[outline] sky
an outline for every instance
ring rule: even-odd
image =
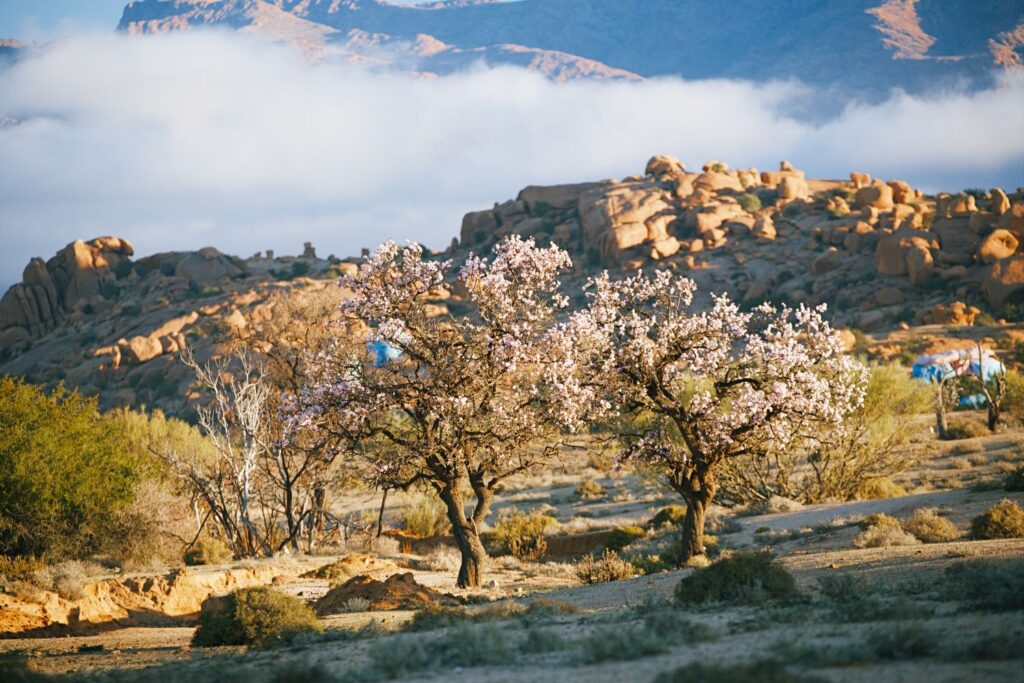
[[[672,78],[638,82],[576,82],[559,85],[520,68],[483,66],[430,81],[396,73],[370,73],[350,64],[325,62],[311,66],[292,50],[252,35],[205,31],[136,37],[114,34],[105,23],[102,31],[79,29],[0,72],[0,292],[18,279],[32,256],[48,258],[70,241],[114,234],[132,241],[138,255],[211,246],[245,257],[270,248],[278,254],[298,254],[307,240],[323,255],[351,256],[390,237],[443,249],[459,231],[462,215],[514,197],[524,185],[594,180],[642,173],[649,156],[670,153],[697,170],[708,160],[721,160],[736,168],[774,169],[785,158],[814,177],[844,178],[854,170],[907,181],[927,191],[999,186],[1014,189],[1024,184],[1024,78],[1006,77],[990,90],[938,92],[915,97],[896,92],[885,102],[850,106],[827,120],[808,122],[789,115],[822,95],[797,82],[688,81]],[[71,17],[75,22],[93,21],[85,11]]]
[[[28,41],[47,40],[60,36],[87,31],[113,30],[120,19],[126,0],[0,0],[0,38],[14,38]]]

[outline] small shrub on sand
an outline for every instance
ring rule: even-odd
[[[889,547],[913,545],[921,542],[911,534],[899,527],[893,528],[886,526],[872,526],[856,535],[853,539],[853,545],[857,548],[866,548]]]
[[[1004,482],[1004,490],[1014,492],[1024,491],[1024,466],[1018,466],[1006,475]]]
[[[681,524],[686,514],[686,505],[670,505],[658,511],[648,522],[648,526],[654,529],[659,529],[667,525],[677,526]]]
[[[583,584],[593,584],[630,578],[636,575],[637,569],[629,562],[623,559],[616,552],[606,549],[601,557],[596,559],[588,554],[573,565],[577,577]]]
[[[423,496],[418,499],[405,510],[402,522],[403,530],[412,535],[422,538],[427,538],[448,533],[451,527],[443,504],[434,497]]]
[[[554,518],[539,511],[533,511],[527,514],[513,507],[503,511],[494,527],[493,538],[500,549],[522,560],[538,560],[543,557],[547,549],[545,534],[546,530],[558,522]]]
[[[856,490],[856,498],[863,500],[870,500],[883,499],[906,496],[907,492],[906,489],[892,481],[889,477],[879,477],[864,481]]]
[[[1017,538],[1024,537],[1024,510],[1015,502],[1008,499],[1003,499],[984,513],[972,520],[971,534],[973,538],[982,539]]]
[[[439,546],[433,550],[426,556],[425,561],[426,566],[433,571],[456,572],[459,570],[461,563],[461,556],[458,550],[449,546]]]
[[[682,579],[676,589],[675,594],[677,602],[684,604],[711,602],[732,602],[744,604],[758,604],[771,600],[783,600],[795,598],[798,593],[794,579],[784,568],[774,562],[771,554],[763,552],[738,553],[720,560]]]
[[[988,435],[989,433],[986,427],[979,423],[965,421],[954,424],[950,424],[947,428],[942,438],[946,440],[960,440],[981,437]]]
[[[231,561],[233,557],[231,550],[219,539],[207,537],[200,537],[192,547],[186,550],[183,556],[184,563],[188,566],[223,564]]]
[[[862,531],[874,527],[896,529],[902,528],[901,523],[895,518],[884,513],[871,513],[862,519],[858,524]]]
[[[84,588],[89,582],[89,577],[96,577],[107,573],[103,567],[93,562],[68,560],[54,564],[46,566],[34,573],[32,583],[45,590],[55,592],[67,600],[77,600],[83,596]]]
[[[611,531],[606,539],[604,543],[604,547],[617,552],[620,551],[634,541],[645,537],[646,533],[643,528],[636,526],[621,526]]]
[[[975,560],[950,567],[946,571],[944,589],[946,597],[952,600],[965,600],[980,608],[997,611],[1010,610],[1024,610],[1024,590],[1020,590],[1024,583],[1024,560],[1015,559],[1002,561],[982,560]]]
[[[222,598],[211,599],[204,603],[200,616],[200,622],[192,640],[193,646],[249,645],[261,648],[288,642],[300,634],[322,631],[322,627],[311,608],[299,598],[281,593],[268,587],[255,587],[237,590]]]
[[[585,480],[579,484],[575,490],[575,495],[582,500],[590,500],[603,497],[607,494],[606,490],[599,482],[592,480]]]
[[[959,532],[956,526],[949,520],[940,516],[935,508],[919,508],[914,511],[910,518],[903,523],[903,529],[924,543],[941,543],[953,541],[959,538]]]

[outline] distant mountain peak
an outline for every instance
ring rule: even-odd
[[[139,0],[126,6],[118,29],[131,33],[182,31],[208,26],[263,33],[275,40],[294,44],[315,59],[335,54],[388,66],[382,47],[393,50],[402,67],[410,57],[424,60],[416,70],[438,73],[463,67],[474,58],[492,63],[522,65],[557,79],[677,76],[689,79],[734,78],[756,81],[793,79],[856,97],[881,98],[894,88],[916,92],[961,82],[988,86],[1000,69],[1020,64],[1024,14],[1020,4],[998,0],[849,0],[843,2],[734,0],[728,3],[708,3],[701,0],[649,0],[627,3],[616,0],[441,0],[418,5],[399,5],[383,0]],[[376,36],[372,54],[361,54],[353,33]],[[436,42],[423,43],[422,35]]]

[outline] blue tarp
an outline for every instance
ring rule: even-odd
[[[400,358],[402,354],[401,350],[386,342],[378,340],[368,343],[368,350],[374,358],[374,363],[376,367],[381,367],[389,362]]]
[[[1006,371],[1005,365],[989,350],[976,347],[970,349],[945,351],[940,353],[922,356],[916,359],[911,371],[912,377],[925,382],[936,383],[944,379],[965,375],[982,376],[987,381]],[[959,402],[961,406],[969,408],[980,408],[985,406],[985,397],[981,394],[961,397]]]

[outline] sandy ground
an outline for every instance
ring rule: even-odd
[[[1005,496],[1024,504],[1024,493],[1009,493],[984,485],[1024,459],[1021,433],[983,437],[950,444],[922,440],[918,447],[930,449],[926,461],[901,477],[912,493],[899,498],[806,506],[787,512],[733,517],[735,530],[717,535],[720,546],[735,549],[771,548],[807,594],[815,594],[819,577],[836,572],[851,572],[881,586],[897,586],[908,578],[927,582],[955,564],[976,559],[1024,559],[1024,540],[970,541],[888,548],[854,549],[855,521],[876,511],[904,518],[920,507],[936,507],[966,535],[971,519]],[[661,672],[692,661],[721,662],[768,655],[785,644],[844,642],[874,625],[796,620],[747,630],[736,625],[763,618],[763,612],[752,608],[727,607],[695,612],[694,618],[711,625],[721,635],[714,641],[672,647],[668,652],[623,662],[583,663],[575,650],[532,655],[509,666],[437,671],[405,680],[453,680],[497,682],[599,682],[648,681]],[[583,638],[601,626],[637,624],[636,608],[646,604],[667,604],[680,579],[692,570],[672,571],[591,586],[578,585],[568,565],[493,561],[482,590],[458,591],[451,570],[428,570],[425,556],[394,554],[388,556],[400,569],[380,572],[381,578],[395,571],[412,571],[419,583],[478,602],[506,599],[528,602],[543,598],[573,605],[581,612],[557,618],[546,627],[568,640]],[[244,648],[191,649],[193,625],[160,627],[117,626],[96,635],[0,639],[0,656],[27,656],[29,668],[51,674],[119,669],[139,670],[139,680],[150,680],[140,670],[171,662],[190,662],[200,667],[245,652]],[[620,525],[643,523],[661,506],[679,501],[632,475],[609,476],[585,466],[518,482],[505,493],[499,507],[543,508],[560,521],[559,535],[571,540]],[[859,666],[816,667],[814,673],[834,682],[927,681],[1024,681],[1024,660],[964,662],[926,659]],[[321,662],[327,670],[339,672],[366,661],[367,642],[360,640],[245,654],[243,665],[252,669],[254,683],[283,661]],[[1020,634],[1024,643],[1024,615],[1019,612],[957,614],[940,605],[923,624],[950,637],[987,632]],[[332,556],[267,560],[282,565],[276,588],[314,602],[329,589],[326,580],[297,578],[300,572],[336,561],[344,551]],[[388,631],[399,629],[414,613],[402,611],[333,615],[322,620],[327,630],[355,631],[375,622]],[[595,500],[581,500],[573,493],[580,480],[599,480],[608,495]],[[345,502],[352,510],[373,509],[380,501],[365,497]],[[410,500],[396,499],[390,515],[394,518]],[[943,490],[928,490],[946,477],[953,477]]]

